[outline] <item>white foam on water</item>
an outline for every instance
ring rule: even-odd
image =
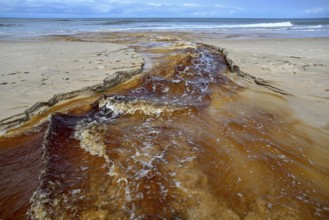
[[[179,108],[171,106],[162,105],[158,105],[152,104],[142,100],[119,101],[115,99],[115,97],[110,97],[100,100],[99,104],[99,108],[105,108],[108,110],[112,111],[114,115],[134,114],[138,112],[151,116],[158,116],[163,113],[166,112],[170,113],[180,109]]]
[[[294,25],[289,21],[285,22],[280,22],[264,23],[247,24],[238,25],[226,26],[227,27],[240,27],[244,28],[257,27],[261,27],[265,28],[270,27],[291,27]]]

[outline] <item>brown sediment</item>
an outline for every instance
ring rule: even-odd
[[[167,51],[166,59],[143,76],[108,91],[93,104],[83,108],[75,106],[64,114],[55,114],[51,116],[46,134],[36,131],[33,135],[45,136],[43,143],[42,170],[39,180],[33,186],[36,190],[31,200],[29,217],[37,219],[84,219],[88,218],[111,219],[152,219],[169,218],[192,219],[259,219],[270,218],[303,219],[323,219],[329,217],[328,137],[321,131],[309,127],[294,117],[283,96],[261,88],[246,89],[233,82],[228,75],[229,67],[222,52],[215,48],[199,44],[194,44]],[[7,203],[13,206],[18,204],[7,199]],[[34,172],[40,171],[40,160],[38,165]],[[29,207],[23,198],[20,202]],[[153,51],[160,52],[162,48],[157,48]],[[15,168],[20,168],[19,164],[14,163]],[[0,217],[11,218],[11,214]]]

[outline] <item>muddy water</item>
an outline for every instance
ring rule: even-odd
[[[310,128],[293,118],[283,98],[270,92],[248,90],[231,81],[227,76],[228,68],[221,53],[205,45],[187,44],[170,51],[159,65],[125,86],[110,90],[84,111],[73,109],[68,113],[54,113],[49,122],[36,131],[1,142],[1,175],[6,181],[1,183],[1,218],[70,219],[265,219],[329,219],[328,137],[320,131]]]

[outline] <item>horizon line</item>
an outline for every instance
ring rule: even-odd
[[[83,17],[76,16],[78,17],[31,17],[5,16],[0,16],[0,19],[329,19],[329,17],[173,17],[146,17],[148,16],[142,17],[144,16],[138,17],[134,16],[130,17]]]

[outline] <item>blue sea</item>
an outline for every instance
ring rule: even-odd
[[[117,18],[71,19],[24,19],[0,18],[0,38],[17,38],[50,35],[63,35],[76,34],[86,32],[105,32],[128,31],[132,32],[143,31],[182,31],[205,32],[224,34],[257,34],[260,36],[268,35],[266,36],[292,37],[329,37],[329,18],[313,19],[239,19],[207,18]]]

